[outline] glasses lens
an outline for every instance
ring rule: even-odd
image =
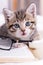
[[[11,47],[12,41],[10,38],[6,38],[4,39],[0,38],[0,50],[1,48],[4,49],[9,49]]]

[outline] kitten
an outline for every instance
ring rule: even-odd
[[[34,3],[32,4],[26,9],[13,12],[9,10],[4,8],[3,11],[5,19],[5,23],[1,28],[2,31],[0,33],[4,34],[4,36],[8,36],[13,39],[20,40],[36,40],[38,37],[38,32],[36,26],[36,5]]]

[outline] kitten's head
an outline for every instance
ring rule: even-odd
[[[26,10],[22,10],[14,12],[11,11],[6,9],[3,9],[4,14],[6,21],[6,26],[8,29],[8,33],[17,38],[22,39],[28,39],[36,27],[36,22],[35,18],[36,14],[36,5],[35,4],[31,4]]]

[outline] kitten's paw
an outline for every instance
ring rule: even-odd
[[[24,43],[14,43],[13,46],[13,48],[20,48],[26,46]]]

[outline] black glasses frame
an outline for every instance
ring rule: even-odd
[[[6,38],[4,39],[9,38],[12,42],[10,46],[11,47],[7,49],[3,48],[0,48],[2,50],[6,50],[7,51],[11,50],[13,43],[16,43],[17,41],[17,40],[12,39],[9,37],[4,36],[0,36],[0,38],[3,38],[1,39]],[[34,40],[18,40],[18,44],[19,43],[25,42],[29,43],[27,42],[32,42]],[[29,46],[28,43],[27,45]]]

